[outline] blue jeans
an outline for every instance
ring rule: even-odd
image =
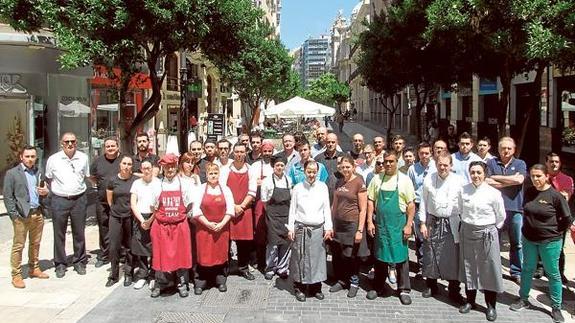
[[[509,256],[510,262],[510,272],[511,276],[516,277],[521,276],[522,260],[523,256],[522,251],[522,235],[521,231],[523,219],[523,214],[520,212],[510,211],[506,211],[506,218],[503,226],[501,230],[507,232],[509,238],[510,246]]]

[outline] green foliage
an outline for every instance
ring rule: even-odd
[[[338,81],[334,74],[330,73],[326,73],[311,82],[308,88],[304,93],[304,97],[309,100],[332,107],[337,103],[340,103],[348,101],[350,96],[350,89],[349,85]]]
[[[248,38],[262,13],[248,0],[68,0],[0,0],[1,19],[9,22],[16,30],[33,31],[43,27],[53,30],[63,51],[59,61],[66,68],[73,68],[94,63],[111,67],[119,67],[123,70],[120,93],[127,89],[129,79],[137,72],[143,71],[149,74],[152,85],[152,94],[127,130],[132,135],[141,124],[154,116],[158,110],[161,98],[160,91],[163,80],[156,72],[156,65],[159,59],[179,50],[195,51],[199,50],[217,65],[234,59],[239,52],[248,45]]]
[[[287,79],[283,82],[276,85],[278,86],[272,88],[270,92],[270,97],[274,99],[276,103],[280,103],[288,100],[296,96],[303,96],[303,88],[301,84],[301,80],[298,73],[292,69],[290,69]]]

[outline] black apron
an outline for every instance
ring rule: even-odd
[[[274,187],[271,198],[268,202],[266,206],[267,230],[267,239],[269,245],[282,245],[288,243],[287,238],[288,228],[287,230],[288,219],[291,197],[291,193],[289,187],[289,183],[286,176],[285,179],[287,188],[280,188],[276,186],[274,175],[272,173],[272,179]]]
[[[137,256],[151,257],[151,251],[152,245],[150,235],[150,229],[145,230],[141,227],[140,222],[134,218],[133,225],[131,244],[131,253]],[[151,217],[151,213],[146,214],[142,213],[142,217],[147,220]]]

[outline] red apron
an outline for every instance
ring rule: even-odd
[[[188,269],[192,267],[191,235],[182,194],[181,187],[176,191],[162,191],[159,198],[160,202],[157,210],[155,214],[155,219],[152,224],[150,233],[152,242],[152,268],[157,271],[166,272],[171,272],[180,269]]]
[[[240,216],[236,216],[231,219],[230,232],[230,240],[253,240],[254,236],[254,232],[252,209],[248,207]],[[230,168],[228,179],[226,184],[232,192],[234,199],[234,203],[237,205],[241,204],[248,193],[249,189],[249,177],[248,172],[242,173],[233,172]]]
[[[262,245],[267,245],[267,235],[266,220],[264,204],[261,200],[261,186],[258,186],[255,202],[253,209],[255,226],[254,228],[255,232],[255,240],[257,244]],[[261,159],[261,169],[259,178],[263,181],[265,177],[263,173],[264,163]]]
[[[207,267],[224,264],[228,261],[229,243],[229,223],[219,232],[214,232],[206,229],[204,225],[197,221],[196,230],[197,260],[199,265]],[[221,222],[225,215],[226,207],[226,202],[220,186],[221,195],[211,195],[207,194],[208,183],[206,188],[200,207],[206,219],[212,222]]]

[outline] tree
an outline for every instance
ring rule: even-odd
[[[367,29],[359,35],[359,44],[361,51],[357,62],[358,70],[368,87],[372,90],[381,94],[380,99],[385,109],[392,115],[388,119],[388,134],[389,136],[392,119],[399,105],[394,103],[388,105],[387,98],[392,98],[400,91],[408,87],[412,87],[416,103],[415,108],[417,129],[415,134],[422,140],[421,125],[421,113],[431,94],[438,91],[438,85],[448,82],[449,78],[447,72],[451,70],[445,66],[449,63],[445,58],[449,49],[436,46],[425,39],[424,34],[427,27],[426,10],[431,1],[404,0],[394,2],[386,11],[374,16],[373,20],[366,24]]]
[[[196,51],[200,50],[213,62],[217,65],[234,59],[238,51],[247,46],[247,37],[262,14],[247,0],[129,0],[121,1],[71,0],[63,2],[58,0],[0,0],[2,19],[7,21],[17,30],[34,31],[44,27],[53,30],[63,51],[60,61],[64,67],[69,68],[89,65],[93,63],[107,66],[111,70],[114,66],[122,69],[119,92],[121,105],[125,103],[125,94],[128,88],[129,81],[136,72],[142,71],[148,73],[152,87],[152,93],[130,125],[123,127],[122,140],[130,147],[131,140],[138,129],[158,112],[161,100],[161,87],[166,74],[159,76],[155,67],[160,59],[179,50]]]
[[[248,45],[238,52],[237,58],[222,65],[222,75],[227,82],[231,85],[238,94],[242,102],[246,103],[250,110],[251,114],[250,121],[247,123],[248,131],[255,125],[259,123],[260,105],[267,102],[276,96],[280,88],[289,83],[291,68],[291,58],[286,48],[276,39],[271,37],[271,30],[265,23],[259,23],[248,37]]]
[[[304,93],[304,97],[309,100],[332,107],[337,104],[339,106],[340,104],[348,101],[350,96],[350,89],[349,85],[338,81],[334,74],[330,73],[324,73],[318,78],[312,81],[307,89]]]
[[[519,111],[527,116],[518,146],[518,152],[521,152],[527,129],[539,125],[540,86],[544,69],[552,63],[566,64],[560,56],[574,57],[573,34],[575,3],[569,0],[504,0],[486,1],[464,0],[434,0],[427,9],[428,27],[426,31],[426,37],[430,43],[443,44],[449,43],[453,50],[451,58],[454,69],[493,79],[499,77],[502,84],[502,91],[497,112],[499,135],[504,135],[512,79],[519,74],[536,71],[536,77],[529,90],[531,103],[527,110]]]
[[[294,69],[290,69],[287,79],[283,82],[279,84],[275,87],[271,89],[270,94],[269,92],[270,97],[278,103],[284,102],[296,96],[303,96],[303,89],[301,84],[301,80],[299,75]]]

